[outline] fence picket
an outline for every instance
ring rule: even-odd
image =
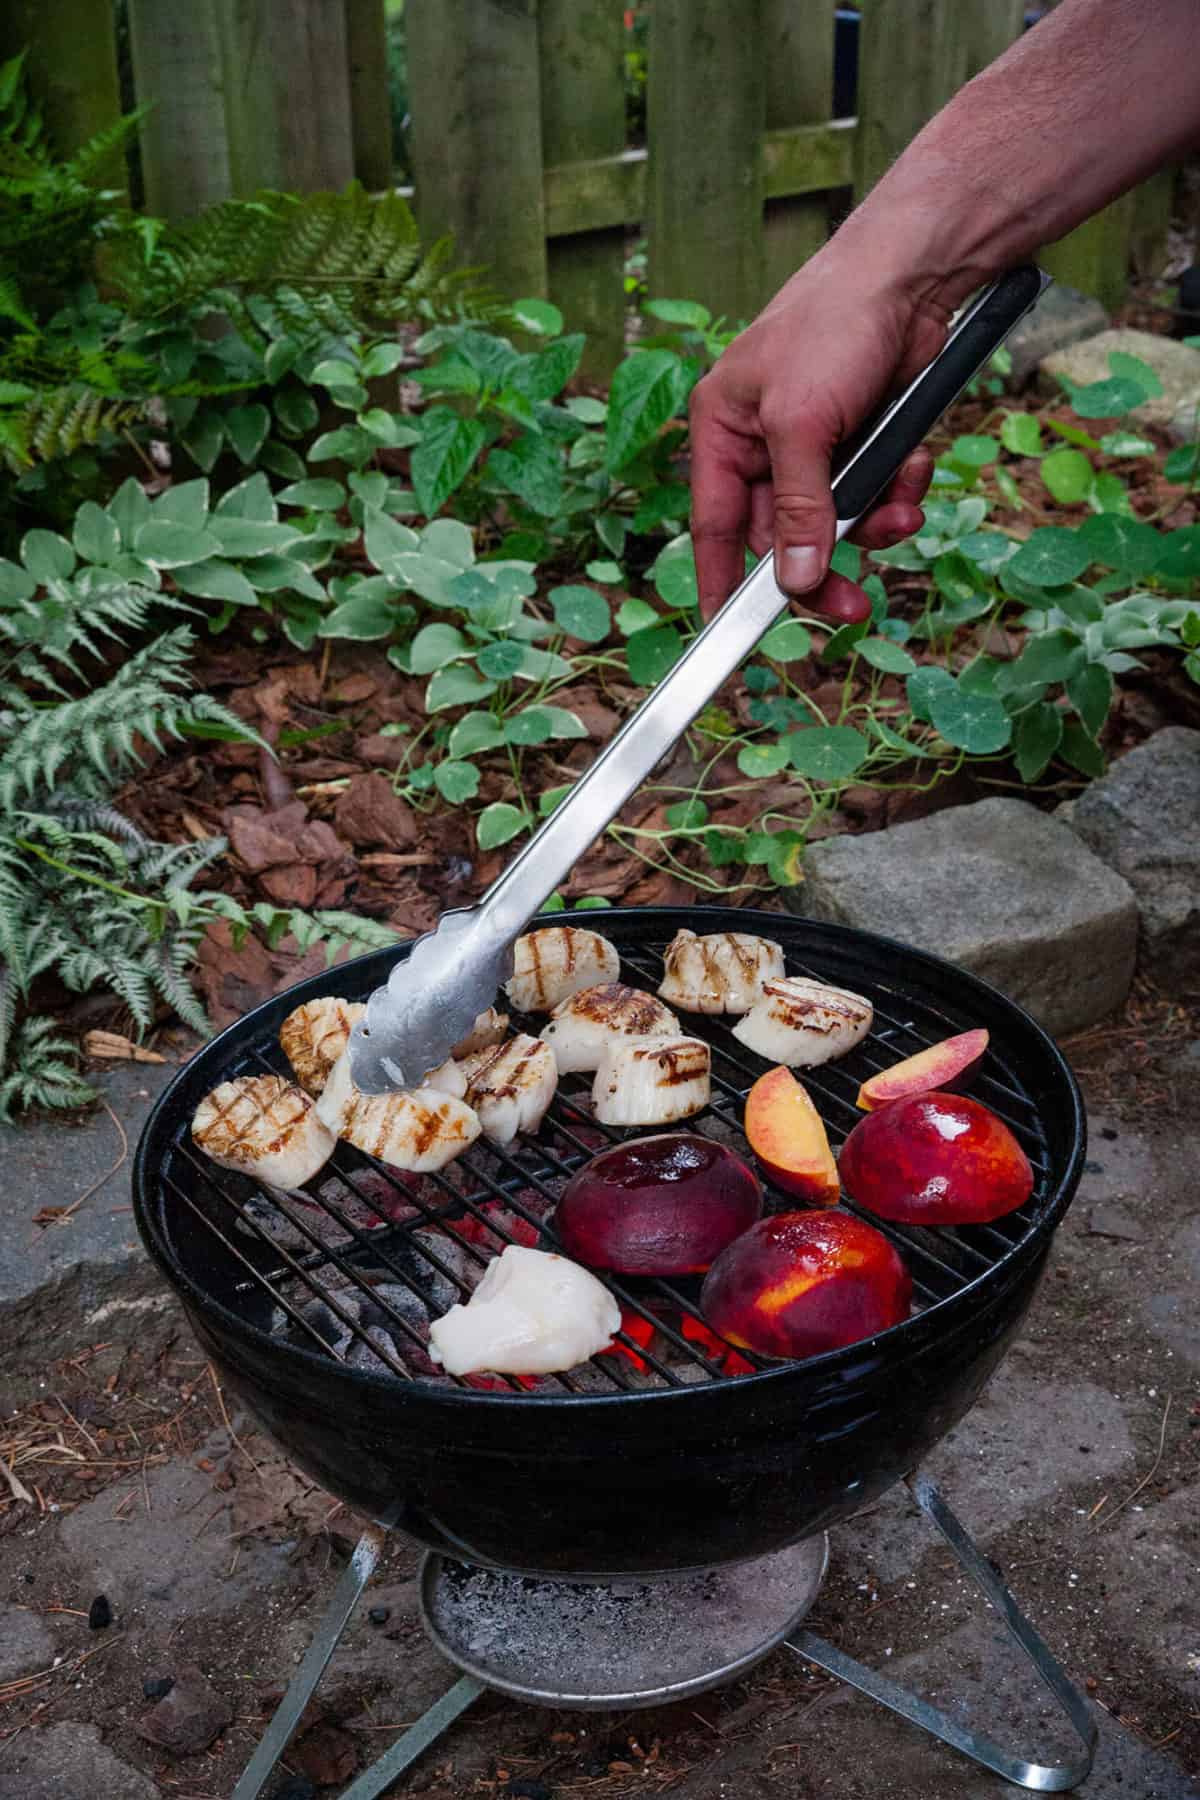
[[[822,0],[763,0],[763,42],[771,47],[766,59],[766,127],[768,132],[799,125],[824,124],[829,120],[833,90],[834,24],[832,9]],[[829,231],[830,207],[828,195],[771,199],[769,178],[763,220],[765,290],[771,294],[824,243]]]
[[[110,5],[84,0],[7,0],[0,8],[0,59],[7,59],[28,48],[26,71],[56,151],[65,158],[114,122],[121,112],[113,15]],[[118,150],[98,177],[112,187],[123,191],[127,185],[123,154]]]
[[[545,294],[547,281],[536,0],[407,0],[406,13],[409,77],[412,96],[412,146],[418,218],[426,241],[451,233],[459,262],[485,266],[497,288],[516,296]]]
[[[263,188],[315,191],[344,186],[353,176],[353,160],[344,8],[318,0],[217,0],[231,180],[234,195],[245,196]]]
[[[355,175],[370,190],[380,190],[391,186],[393,177],[392,115],[388,81],[388,46],[384,0],[345,0],[346,36],[354,169]]]
[[[752,317],[763,297],[762,215],[764,184],[765,61],[760,0],[732,7],[727,0],[653,0],[648,58],[648,183],[649,286],[652,296],[700,300],[716,314],[736,320]]]
[[[546,169],[620,155],[625,146],[625,117],[622,73],[623,25],[621,0],[541,0],[539,11],[542,140]],[[625,233],[623,223],[600,230],[580,230],[548,241],[548,293],[562,311],[568,328],[587,332],[584,373],[600,378],[609,375],[622,354],[624,333],[623,266]]]
[[[231,185],[220,63],[220,44],[214,0],[189,0],[189,5],[164,10],[153,0],[127,0],[132,65],[137,93],[148,96],[170,96],[170,104],[153,104],[139,128],[143,188],[147,211],[173,219],[187,216],[230,195]]]

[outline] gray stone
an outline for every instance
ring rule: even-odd
[[[1088,384],[1110,377],[1109,357],[1114,351],[1136,356],[1154,370],[1163,388],[1162,394],[1137,406],[1124,415],[1134,424],[1168,427],[1179,410],[1200,405],[1200,350],[1157,334],[1123,328],[1107,330],[1043,358],[1039,366],[1041,385],[1051,392],[1062,392],[1058,379],[1061,375],[1076,383]]]
[[[946,958],[987,979],[1033,1013],[1047,1029],[1061,1034],[1089,1026],[1119,1006],[1126,996],[1134,967],[1137,916],[1133,893],[1124,879],[1081,847],[1078,837],[1063,823],[1023,801],[994,798],[875,833],[832,838],[815,844],[806,855],[804,884],[784,894],[808,915],[879,933]]]
[[[1200,439],[1200,404],[1195,396],[1186,400],[1174,410],[1166,428],[1171,441],[1177,445],[1191,444]]]
[[[175,1070],[169,1066],[129,1065],[101,1074],[94,1082],[122,1124],[129,1149],[117,1168],[122,1143],[110,1117],[101,1109],[72,1122],[48,1118],[0,1130],[5,1181],[0,1189],[0,1238],[6,1253],[0,1260],[0,1337],[5,1375],[17,1375],[74,1354],[93,1343],[143,1337],[149,1325],[172,1304],[141,1244],[129,1209],[131,1163],[139,1134],[152,1104]],[[69,1206],[87,1193],[79,1210],[62,1223],[35,1226],[33,1216],[44,1206]]]
[[[1006,341],[1012,360],[1011,380],[1020,385],[1031,376],[1045,357],[1105,330],[1109,323],[1108,315],[1099,301],[1070,287],[1055,283],[1045,293],[1031,312],[1018,325]]]
[[[1169,726],[1118,760],[1106,775],[1091,784],[1074,802],[1068,823],[1092,852],[1126,879],[1136,895],[1140,916],[1142,966],[1174,987],[1200,978],[1200,731]]]
[[[27,1608],[11,1605],[0,1607],[0,1685],[52,1667],[56,1650],[54,1638],[42,1618]]]
[[[185,1664],[179,1668],[171,1691],[139,1719],[136,1729],[142,1738],[178,1757],[191,1756],[205,1750],[232,1721],[234,1714],[232,1706],[214,1687],[202,1670],[196,1664]]]
[[[22,1732],[0,1757],[0,1800],[159,1800],[159,1789],[148,1777],[116,1757],[102,1742],[97,1728],[91,1725],[61,1724]]]

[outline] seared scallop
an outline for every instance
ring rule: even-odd
[[[365,1004],[347,1002],[335,996],[323,996],[302,1004],[291,1012],[280,1027],[280,1043],[302,1087],[313,1096],[320,1095],[336,1062],[346,1048],[353,1025],[366,1013]]]
[[[353,1085],[347,1052],[339,1059],[315,1108],[326,1128],[368,1154],[398,1169],[420,1173],[440,1169],[470,1146],[480,1134],[480,1123],[474,1112],[458,1098],[435,1089],[397,1090],[381,1095],[364,1095]]]
[[[279,1075],[240,1076],[221,1084],[201,1101],[192,1119],[192,1137],[197,1146],[219,1166],[247,1174],[274,1188],[288,1190],[300,1187],[321,1169],[335,1146],[335,1136],[319,1116],[311,1098]]]
[[[551,1012],[560,1002],[584,988],[615,979],[619,973],[619,956],[614,946],[598,932],[566,925],[539,929],[518,938],[514,948],[514,972],[504,987],[510,1001],[520,1011]]]
[[[691,1116],[709,1104],[711,1055],[708,1045],[698,1038],[670,1036],[622,1039],[611,1044],[599,1066],[593,1086],[594,1113],[598,1122],[616,1126],[645,1126],[666,1125]]]
[[[484,1135],[495,1144],[508,1145],[519,1132],[535,1132],[553,1097],[559,1079],[554,1054],[549,1045],[523,1033],[505,1043],[482,1050],[460,1060],[451,1059],[425,1079],[424,1088],[436,1088],[458,1095],[477,1114]]]
[[[509,1023],[508,1015],[492,1006],[478,1016],[471,1030],[452,1050],[451,1057],[461,1059],[502,1042]]]
[[[748,933],[726,932],[701,937],[685,928],[676,933],[664,956],[665,975],[658,989],[660,997],[681,1009],[705,1014],[744,1013],[761,997],[763,980],[784,975],[785,964],[781,947],[772,940]]]
[[[486,1371],[517,1374],[551,1373],[570,1369],[606,1347],[620,1326],[620,1308],[611,1294],[587,1269],[557,1254],[510,1244],[490,1265],[466,1304],[457,1304],[429,1327],[429,1355],[453,1376]]]
[[[540,1037],[553,1048],[559,1075],[578,1070],[596,1070],[611,1043],[630,1037],[679,1035],[679,1021],[661,1001],[643,991],[616,981],[581,989],[556,1005]]]
[[[795,1067],[814,1067],[841,1056],[862,1040],[871,1029],[873,1014],[871,1003],[860,995],[803,977],[784,977],[764,982],[762,997],[732,1031],[735,1038],[768,1061]]]

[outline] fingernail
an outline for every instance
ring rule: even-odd
[[[804,592],[816,587],[824,576],[824,564],[815,545],[789,547],[784,554],[784,585],[789,591]]]

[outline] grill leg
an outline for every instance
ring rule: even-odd
[[[919,1476],[908,1478],[909,1491],[922,1511],[946,1539],[964,1569],[991,1604],[1064,1711],[1084,1747],[1082,1754],[1060,1764],[1046,1765],[1012,1755],[990,1739],[963,1726],[943,1712],[861,1664],[810,1631],[798,1631],[785,1645],[800,1657],[814,1663],[1011,1782],[1036,1792],[1062,1792],[1075,1788],[1089,1773],[1095,1752],[1097,1728],[1090,1708],[1037,1632],[1018,1607],[1013,1595],[993,1570],[930,1480]]]

